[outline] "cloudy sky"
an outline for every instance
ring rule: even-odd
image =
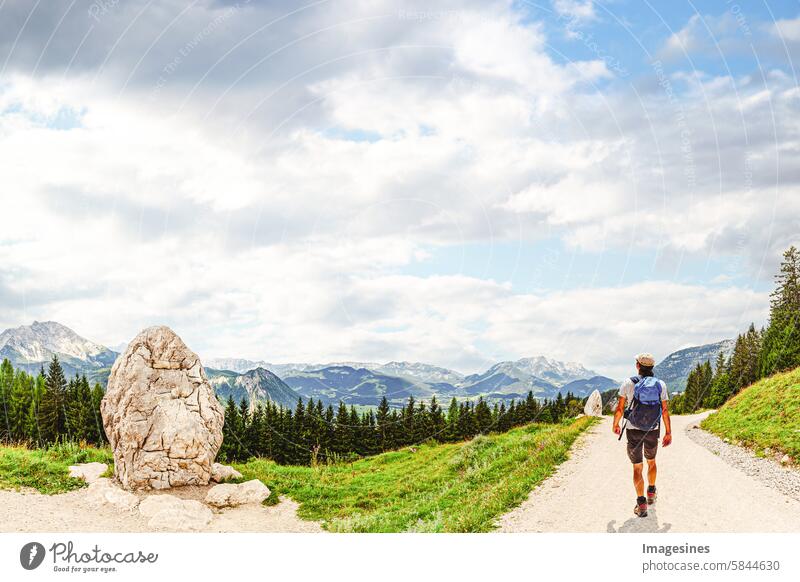
[[[795,1],[724,2],[629,0],[456,1],[344,0],[288,1],[0,0],[0,328],[54,319],[107,346],[127,341],[143,326],[170,324],[202,356],[236,356],[272,361],[419,360],[473,372],[496,360],[541,355],[580,362],[610,376],[626,375],[635,352],[649,349],[659,357],[682,347],[731,337],[751,322],[764,323],[771,280],[783,248],[800,241],[800,87],[800,8]]]

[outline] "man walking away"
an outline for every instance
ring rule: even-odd
[[[633,466],[633,480],[637,495],[637,499],[634,514],[640,517],[647,517],[648,505],[656,502],[656,478],[657,474],[656,457],[662,417],[665,430],[662,446],[667,447],[672,441],[670,419],[668,409],[668,396],[666,384],[653,376],[654,358],[652,354],[644,353],[636,357],[637,374],[623,382],[619,389],[618,405],[614,416],[612,429],[615,434],[621,435],[620,420],[623,416],[627,419],[626,429],[627,435],[627,454]],[[647,498],[644,494],[643,465],[643,455],[648,464],[648,483]],[[626,409],[626,402],[631,405]]]

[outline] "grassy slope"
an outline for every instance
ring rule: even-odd
[[[743,390],[702,423],[702,427],[722,437],[727,437],[734,441],[740,441],[758,451],[768,448],[786,453],[796,460],[800,458],[800,368],[764,379]]]
[[[480,532],[492,530],[494,519],[525,499],[532,488],[551,474],[556,466],[566,459],[567,451],[578,435],[592,424],[592,418],[582,418],[564,425],[527,425],[499,435],[482,436],[465,443],[420,446],[415,449],[409,448],[346,464],[315,467],[280,466],[270,461],[254,460],[237,466],[246,479],[259,478],[272,489],[274,494],[286,495],[301,503],[300,516],[309,519],[323,520],[328,530],[335,531],[374,532],[427,531],[463,532]]]
[[[0,446],[0,489],[18,489],[24,487],[29,487],[48,494],[61,493],[85,486],[85,481],[68,477],[68,466],[78,463],[102,462],[113,466],[113,459],[110,449],[98,449],[90,447],[81,448],[73,443],[51,447],[45,450],[30,450],[20,446]]]
[[[330,531],[386,532],[417,531],[478,532],[491,530],[494,519],[523,501],[533,487],[550,475],[558,464],[565,460],[573,442],[594,420],[583,418],[562,425],[532,424],[502,434],[478,437],[469,442],[450,444],[427,444],[348,463],[317,467],[281,466],[266,460],[254,460],[237,466],[246,479],[259,478],[272,489],[271,503],[280,495],[287,495],[300,503],[300,516],[323,521]],[[44,450],[29,450],[22,447],[0,447],[0,489],[31,487],[48,494],[61,493],[84,486],[84,481],[68,477],[68,465],[96,461],[114,465],[110,449],[80,448],[76,445],[65,444]]]

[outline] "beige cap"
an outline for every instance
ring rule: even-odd
[[[655,361],[654,356],[650,353],[641,353],[636,356],[636,362],[644,366],[652,367],[655,365]]]

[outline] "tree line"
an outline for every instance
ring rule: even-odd
[[[713,367],[710,362],[698,364],[688,376],[686,391],[672,399],[671,409],[678,413],[690,413],[702,408],[717,408],[742,389],[762,378],[800,366],[800,252],[792,245],[784,254],[779,273],[775,277],[776,286],[771,295],[769,320],[766,327],[758,331],[752,323],[746,332],[738,335],[733,352],[727,357],[720,352]]]
[[[35,446],[44,446],[58,442],[73,441],[101,445],[106,441],[100,413],[100,402],[105,394],[103,389],[97,382],[92,389],[85,375],[75,377],[67,381],[58,358],[54,354],[46,373],[42,367],[39,374],[35,376],[23,370],[15,370],[9,359],[4,359],[0,367],[0,442],[11,443],[23,443]]]
[[[255,404],[252,408],[245,399],[237,405],[230,396],[226,403],[222,447],[219,455],[227,462],[244,461],[252,457],[269,458],[280,464],[305,465],[353,459],[431,441],[443,443],[460,441],[491,432],[504,432],[514,427],[533,422],[556,423],[581,413],[582,403],[570,393],[540,402],[530,391],[524,400],[490,405],[482,397],[475,401],[457,401],[454,397],[445,411],[434,396],[429,403],[418,402],[412,395],[402,409],[390,408],[385,396],[377,408],[360,412],[340,401],[336,409],[331,405],[325,407],[321,401],[299,399],[295,409],[281,407],[271,402]]]

